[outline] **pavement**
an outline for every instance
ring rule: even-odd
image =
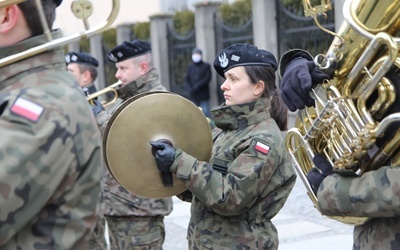
[[[281,211],[272,220],[278,231],[280,243],[279,244],[279,250],[295,250],[299,249],[316,250],[352,250],[352,236],[353,226],[345,224],[321,215],[317,209],[313,207],[312,201],[308,197],[305,188],[299,177],[287,201]],[[186,229],[189,221],[190,213],[190,203],[184,202],[173,196],[174,206],[173,212],[165,218],[166,238],[163,247],[164,250],[187,250]]]

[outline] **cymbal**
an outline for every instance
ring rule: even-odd
[[[182,96],[168,92],[155,91],[136,95],[122,103],[113,113],[107,125],[103,135],[103,152],[106,165],[116,181],[129,191],[137,195],[150,198],[163,198],[176,195],[186,190],[185,183],[172,173],[173,185],[169,187],[164,185],[161,174],[157,169],[155,160],[151,150],[150,141],[169,140],[175,148],[179,148],[199,160],[210,161],[212,146],[212,138],[210,126],[207,119],[198,107]]]

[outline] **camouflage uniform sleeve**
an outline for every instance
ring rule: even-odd
[[[111,116],[111,114],[105,110],[103,111],[102,111],[96,116],[96,120],[100,130],[102,134],[103,134],[109,120]]]
[[[400,212],[400,167],[381,167],[380,169],[365,173],[360,177],[348,177],[337,175],[328,176],[322,183],[318,191],[318,200],[320,209],[325,215],[332,216],[349,216],[372,217],[390,217],[397,216]]]
[[[206,162],[197,160],[193,157],[177,148],[176,159],[171,167],[170,171],[176,174],[178,178],[185,180],[186,185],[193,195],[218,214],[226,216],[233,216],[241,214],[249,209],[256,202],[260,195],[262,190],[265,190],[273,174],[280,163],[281,158],[277,149],[273,148],[271,143],[264,141],[262,142],[271,148],[267,155],[254,150],[254,146],[258,139],[250,139],[241,146],[245,149],[229,164],[226,175],[214,170],[212,166]]]
[[[0,245],[5,244],[19,232],[25,237],[18,237],[18,241],[25,242],[32,240],[31,235],[63,238],[67,241],[66,245],[76,243],[78,238],[88,234],[89,230],[93,225],[92,219],[95,214],[95,209],[97,202],[97,196],[100,191],[99,181],[100,177],[100,171],[83,174],[83,170],[78,168],[81,159],[77,157],[76,149],[86,153],[92,153],[88,157],[100,159],[100,151],[88,152],[74,141],[74,134],[66,129],[70,122],[67,115],[62,115],[56,107],[51,107],[43,111],[37,121],[33,122],[23,117],[12,114],[10,110],[3,107],[0,113],[0,167]],[[33,228],[37,231],[27,231],[26,228]],[[96,133],[96,138],[90,138],[97,141],[99,133]],[[83,183],[77,183],[77,179],[82,179]],[[76,126],[77,130],[86,129]],[[9,106],[14,101],[10,99]],[[33,244],[28,248],[33,249]],[[49,244],[56,244],[54,241]]]

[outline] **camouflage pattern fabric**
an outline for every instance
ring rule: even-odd
[[[213,117],[217,127],[213,131],[213,137],[214,145],[210,162],[199,161],[181,150],[176,149],[176,158],[170,170],[183,180],[193,196],[191,208],[191,216],[188,229],[189,249],[278,249],[278,233],[271,220],[283,206],[295,184],[296,174],[287,156],[283,136],[276,123],[269,115],[270,103],[268,98],[261,98],[256,101],[246,104],[230,106],[225,106],[212,110]]]
[[[108,247],[105,236],[105,223],[106,223],[104,215],[100,213],[97,218],[97,220],[95,228],[91,237],[88,243],[88,245],[87,249],[90,250],[108,250]]]
[[[1,188],[0,199],[0,249],[86,249],[87,242],[94,228],[97,215],[98,198],[100,191],[101,165],[102,159],[100,147],[101,143],[101,136],[89,105],[82,91],[74,82],[73,76],[66,71],[63,50],[57,49],[34,56],[0,68],[0,184]],[[0,59],[46,42],[45,35],[27,39],[15,45],[0,48]],[[60,37],[60,33],[54,32],[53,37]]]
[[[108,217],[107,220],[110,230],[110,250],[126,249],[135,250],[144,250],[161,249],[164,241],[165,235],[164,225],[162,216],[158,217],[136,217],[132,218],[118,217]],[[132,237],[132,228],[134,228],[135,233]]]
[[[365,173],[360,177],[346,177],[335,174],[325,178],[318,191],[318,199],[319,207],[324,214],[330,216],[345,216],[366,217],[370,218],[367,222],[361,225],[355,226],[353,238],[353,249],[357,250],[366,249],[400,249],[400,166],[390,167],[382,167],[377,170]]]
[[[115,239],[119,238],[118,246],[130,246],[136,242],[144,242],[141,240],[147,232],[154,233],[149,229],[154,222],[154,217],[162,217],[171,213],[172,209],[172,198],[157,199],[141,197],[134,194],[122,187],[112,176],[106,168],[103,174],[100,208],[101,213],[105,216],[107,221],[115,221],[109,227],[109,231],[111,239]],[[150,71],[132,83],[125,86],[124,99],[126,99],[137,94],[152,91],[167,91],[160,83],[156,69]],[[96,118],[101,130],[104,131],[113,110],[101,111]],[[163,221],[161,218],[161,224],[153,230],[159,230],[159,235],[163,235],[164,229]],[[147,222],[148,226],[139,226],[134,223],[138,220],[139,216],[142,224]],[[161,237],[161,246],[164,238],[165,237]],[[124,219],[117,220],[118,217],[122,217]],[[133,249],[128,247],[119,249]],[[117,232],[125,232],[122,235]],[[130,242],[122,242],[128,239]]]

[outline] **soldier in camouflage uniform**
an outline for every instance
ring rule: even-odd
[[[276,113],[275,110],[285,106],[281,101],[275,83],[275,72],[277,65],[275,57],[269,52],[248,44],[235,44],[221,51],[214,61],[214,67],[219,75],[226,78],[220,89],[224,90],[225,103],[211,111],[216,127],[213,131],[213,145],[212,156],[209,162],[199,161],[178,148],[176,149],[163,142],[150,142],[156,149],[155,158],[159,171],[171,171],[184,181],[188,189],[180,198],[187,200],[192,195],[191,216],[187,234],[189,249],[278,249],[278,232],[271,220],[281,209],[295,184],[296,176],[286,152],[282,133],[277,123],[286,124],[287,112]],[[278,114],[274,118],[269,113]]]
[[[313,160],[316,166],[321,169],[322,173],[312,169],[308,174],[307,178],[314,191],[317,195],[319,207],[322,213],[328,216],[368,217],[369,219],[363,224],[355,226],[353,236],[353,249],[357,250],[364,249],[400,249],[400,174],[399,166],[382,166],[378,170],[366,172],[360,176],[351,177],[334,174],[330,163],[321,155],[317,154]],[[283,55],[280,64],[282,79],[281,87],[282,98],[292,111],[314,105],[314,101],[309,95],[312,85],[320,83],[322,79],[329,79],[330,77],[317,69],[310,54],[301,50],[292,50]],[[392,81],[396,88],[396,96],[400,96],[400,69],[394,66],[385,76]],[[384,115],[400,112],[400,97]],[[388,133],[383,137],[377,140],[375,150],[383,145],[392,135]],[[399,122],[391,125],[388,131],[399,129]]]
[[[165,237],[165,232],[163,218],[172,212],[172,198],[156,199],[140,197],[130,192],[120,185],[112,176],[107,169],[104,173],[100,211],[104,214],[109,227],[111,245],[111,249],[162,249],[162,245]],[[135,95],[146,92],[153,91],[167,91],[160,83],[157,72],[153,65],[151,55],[151,48],[149,43],[141,40],[135,40],[131,42],[124,42],[113,49],[108,55],[109,60],[115,63],[117,67],[116,78],[123,82],[123,87],[118,90],[119,98],[119,103]],[[97,121],[103,132],[112,113],[116,107],[106,111],[97,100],[93,108]]]
[[[66,61],[68,71],[73,74],[77,82],[84,90],[88,92],[88,94],[92,94],[98,92],[93,82],[96,80],[98,73],[97,68],[99,64],[97,59],[96,59],[89,54],[84,52],[69,52],[65,57],[65,63]]]
[[[0,249],[85,249],[96,222],[101,175],[101,136],[89,105],[81,89],[76,85],[72,76],[66,71],[63,50],[59,48],[26,57],[11,64],[4,63],[0,68],[0,181],[1,185],[0,204]],[[17,53],[47,43],[34,0],[29,0],[23,3],[9,5],[0,9],[0,58],[4,59]],[[56,8],[62,0],[42,1],[49,28],[53,24]],[[61,31],[54,31],[50,34],[55,38],[61,38]]]

